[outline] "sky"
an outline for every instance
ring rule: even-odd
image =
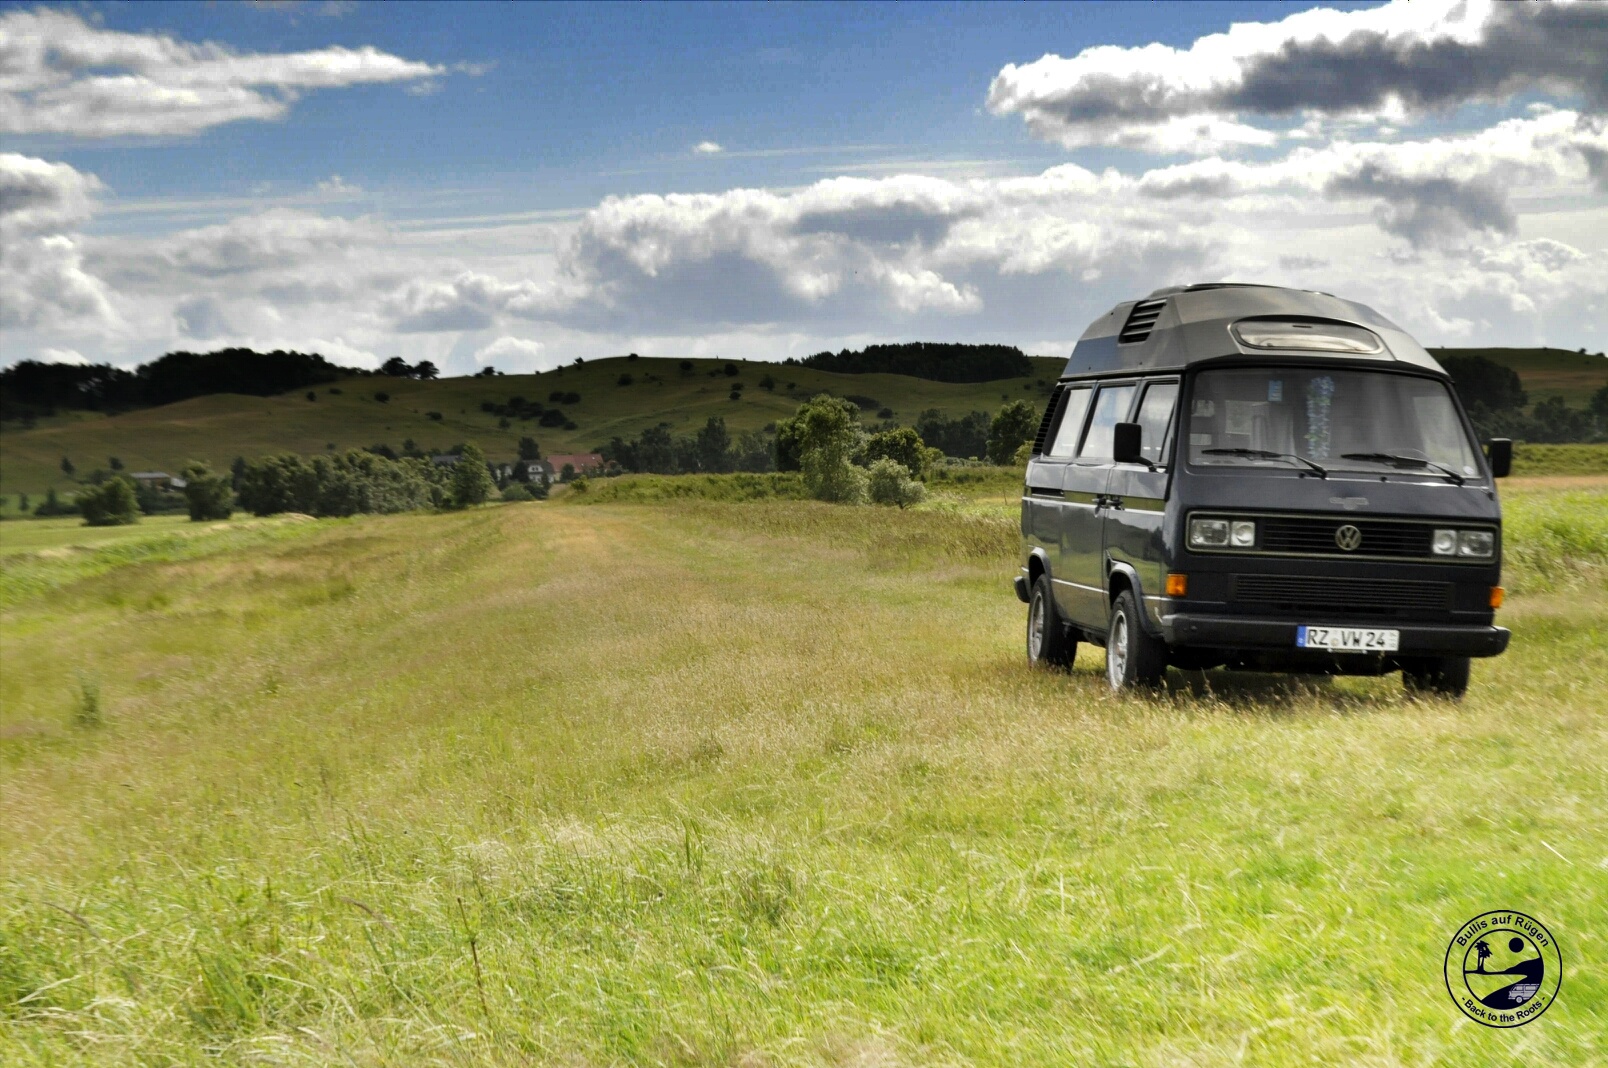
[[[1317,6],[1248,3],[1013,5],[305,3],[0,3],[0,359],[135,364],[176,349],[294,348],[354,366],[431,359],[447,373],[524,372],[612,354],[774,359],[898,340],[1007,342],[1039,355],[1066,355],[1087,323],[1117,303],[1172,284],[1238,279],[1323,290],[1370,304],[1430,345],[1608,348],[1608,3],[1497,4],[1471,0]]]

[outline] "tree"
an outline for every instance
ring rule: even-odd
[[[866,496],[866,472],[851,462],[851,457],[858,451],[862,432],[858,424],[858,407],[844,399],[822,394],[801,405],[794,416],[800,448],[800,463],[808,492],[817,499],[842,503],[861,503]]]
[[[382,391],[376,391],[373,395],[376,402],[383,404],[388,403],[390,396],[388,392]]]
[[[865,450],[866,462],[871,465],[880,459],[890,459],[902,465],[909,476],[919,478],[926,472],[928,450],[914,429],[907,427],[900,427],[875,433],[868,439]]]
[[[464,445],[458,461],[453,467],[451,489],[453,503],[460,508],[483,503],[490,498],[494,485],[487,468],[487,462],[483,451],[474,443]]]
[[[1025,401],[1017,400],[1004,405],[996,415],[990,425],[987,442],[987,456],[993,463],[1001,465],[1010,464],[1020,446],[1034,436],[1039,415],[1032,405]]]
[[[524,436],[519,439],[517,447],[519,459],[523,461],[534,461],[542,458],[538,443],[532,437]]]
[[[685,376],[691,374],[693,370],[693,363],[689,360],[681,360],[678,365],[681,374]]]
[[[312,390],[308,390],[305,395],[306,400],[310,402],[315,402],[317,399],[317,392]]]
[[[75,473],[76,469],[69,457],[63,456],[60,465],[60,469],[67,477],[71,478]]]
[[[413,373],[413,367],[400,357],[394,356],[384,362],[379,369],[381,374],[392,377],[408,377]]]
[[[697,435],[694,452],[699,470],[718,473],[728,472],[731,468],[730,458],[731,438],[722,416],[711,416]]]
[[[29,494],[25,493],[19,493],[18,500],[18,506],[19,512],[24,514],[28,512],[30,507],[30,503]]]
[[[139,522],[140,511],[133,483],[122,476],[107,480],[102,486],[80,493],[78,500],[79,508],[88,526],[130,525]]]
[[[768,373],[761,377],[758,383],[761,388],[767,391],[774,391],[776,384],[776,379]]]
[[[183,473],[186,481],[184,492],[191,521],[197,522],[229,519],[233,510],[233,495],[229,479],[212,474],[206,465],[193,462],[185,468]]]
[[[426,360],[421,362],[413,367],[413,375],[419,379],[424,380],[435,380],[439,375],[439,369],[430,361]]]
[[[618,376],[617,385],[621,387],[626,387],[632,385],[634,381],[633,376],[629,373],[623,373]]]
[[[1475,947],[1477,958],[1477,970],[1483,973],[1485,961],[1493,954],[1486,940],[1482,938],[1475,943]]]
[[[723,368],[723,373],[729,377],[734,377],[739,374],[739,370],[736,364],[728,361]]]
[[[114,472],[123,471],[124,465],[120,458],[116,456],[112,456],[108,458],[110,469]]]

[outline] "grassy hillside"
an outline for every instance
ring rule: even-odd
[[[173,546],[171,522],[100,534],[47,522],[0,525],[8,592],[0,618],[0,1064],[682,1065],[1600,1065],[1608,1040],[1608,973],[1592,963],[1608,918],[1604,679],[1608,674],[1608,531],[1600,479],[1588,490],[1516,483],[1505,496],[1514,540],[1554,539],[1538,560],[1569,559],[1551,576],[1515,558],[1509,654],[1480,664],[1463,706],[1406,700],[1396,679],[1295,682],[1214,672],[1151,699],[1112,699],[1087,647],[1070,676],[1027,670],[1020,651],[1023,611],[1007,587],[1016,539],[1008,507],[893,511],[792,502],[498,506],[464,513],[220,526]],[[1464,1021],[1440,977],[1447,940],[1468,917],[1510,904],[1537,915],[1560,940],[1567,972],[1558,1003],[1516,1034]]]
[[[1006,398],[1041,402],[1065,361],[1040,358],[1036,377],[981,384],[949,384],[893,375],[844,375],[764,363],[735,361],[741,372],[734,378],[720,373],[727,361],[695,360],[690,375],[679,370],[679,360],[614,358],[535,375],[449,379],[431,382],[372,378],[353,379],[317,388],[311,403],[302,391],[269,398],[216,395],[110,417],[77,413],[27,431],[7,429],[0,437],[0,493],[41,493],[50,486],[69,487],[58,466],[63,456],[70,457],[82,476],[117,455],[129,469],[176,470],[191,458],[225,466],[234,458],[287,450],[308,454],[384,442],[398,448],[410,437],[422,447],[476,440],[492,458],[512,458],[519,436],[533,436],[546,453],[587,451],[615,435],[629,438],[664,420],[679,433],[692,433],[712,415],[723,416],[732,432],[756,428],[793,413],[802,394],[822,390],[870,397],[894,409],[896,419],[911,423],[923,409],[936,408],[956,417],[972,410],[995,411]],[[543,403],[554,390],[580,393],[580,403],[564,408],[579,428],[573,431],[541,427],[532,420],[499,430],[497,417],[480,411],[482,401],[504,402],[513,394]],[[767,373],[778,381],[773,392],[759,387]],[[728,399],[735,383],[743,383],[741,400]],[[633,375],[633,386],[616,385],[624,373]],[[376,390],[391,394],[388,404],[374,400]]]
[[[1430,349],[1430,353],[1482,357],[1512,369],[1518,374],[1532,404],[1560,395],[1570,408],[1584,408],[1591,394],[1608,384],[1608,358],[1600,353],[1592,354],[1560,349],[1472,348],[1468,349]]]
[[[726,361],[697,359],[690,375],[679,371],[679,360],[614,358],[537,375],[450,379],[433,382],[362,378],[317,388],[311,403],[302,391],[269,398],[217,395],[110,417],[72,412],[29,430],[7,429],[0,436],[0,494],[42,494],[49,486],[74,487],[58,468],[63,455],[72,459],[81,477],[117,455],[129,469],[176,470],[191,458],[225,466],[235,457],[287,450],[308,454],[384,442],[398,448],[409,437],[425,448],[475,440],[494,458],[513,457],[518,437],[532,435],[547,453],[586,451],[616,435],[628,438],[663,420],[681,434],[694,432],[711,415],[722,415],[732,431],[755,429],[792,413],[801,394],[822,390],[874,398],[907,424],[923,409],[936,408],[952,416],[975,410],[995,411],[1008,398],[1040,403],[1064,366],[1063,359],[1035,357],[1035,376],[980,384],[950,384],[892,375],[843,375],[758,362],[735,361],[741,371],[732,379],[719,372]],[[1533,401],[1560,394],[1575,408],[1608,381],[1608,359],[1557,350],[1472,349],[1444,351],[1488,356],[1517,369]],[[507,431],[479,408],[483,401],[503,402],[515,394],[543,403],[554,390],[579,393],[582,401],[565,409],[579,429],[568,431],[515,421]],[[773,392],[758,387],[767,373],[778,381]],[[742,382],[741,400],[728,399],[733,384]],[[383,405],[374,399],[375,390],[388,392],[392,399]],[[616,385],[624,372],[634,376],[632,386]]]

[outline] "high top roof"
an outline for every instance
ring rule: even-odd
[[[1374,309],[1321,292],[1243,283],[1215,283],[1158,289],[1143,300],[1123,302],[1090,325],[1079,340],[1063,375],[1178,370],[1202,361],[1244,355],[1275,358],[1280,355],[1407,364],[1445,374],[1441,367],[1418,342]],[[1372,331],[1384,345],[1381,352],[1369,354],[1251,348],[1243,344],[1228,327],[1246,319],[1307,324],[1319,330],[1324,322],[1359,327]]]

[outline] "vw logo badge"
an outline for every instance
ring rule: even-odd
[[[1362,543],[1362,534],[1359,528],[1351,524],[1346,524],[1339,527],[1336,531],[1334,537],[1335,542],[1341,550],[1348,552],[1355,551]]]

